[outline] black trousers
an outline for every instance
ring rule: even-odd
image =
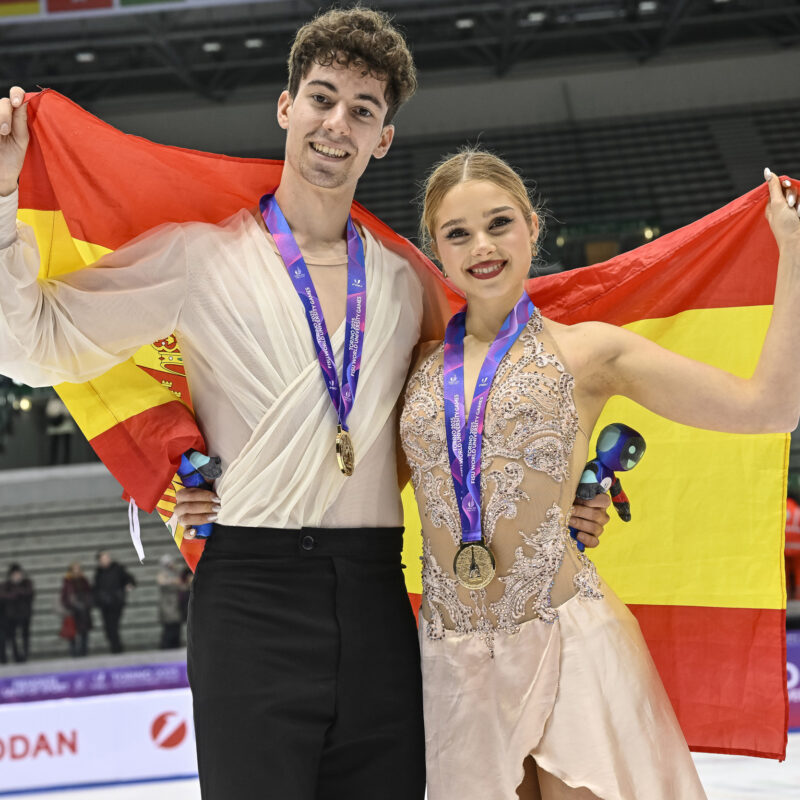
[[[416,625],[406,591],[400,560],[403,529],[325,529],[281,530],[215,526],[192,581],[187,632],[189,678],[192,690],[202,800],[422,800],[425,791],[424,746],[419,655]]]
[[[123,651],[123,646],[121,641],[119,632],[121,617],[123,610],[123,605],[105,605],[100,607],[103,620],[104,630],[110,649],[111,653],[119,653]]]
[[[26,662],[29,654],[30,622],[30,618],[9,620],[7,636],[10,641],[14,660],[16,662]]]

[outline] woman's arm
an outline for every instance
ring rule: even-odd
[[[583,346],[596,357],[587,360],[588,384],[603,399],[615,394],[624,395],[660,415],[686,425],[713,430],[741,433],[787,432],[796,428],[800,414],[800,246],[800,219],[795,209],[789,205],[776,175],[769,175],[770,199],[765,213],[780,248],[775,298],[771,320],[757,367],[749,379],[739,377],[720,369],[671,352],[630,331],[601,323],[588,323],[577,327],[576,334],[583,339]]]

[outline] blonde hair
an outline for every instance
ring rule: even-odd
[[[532,201],[522,178],[508,163],[501,158],[479,147],[465,146],[456,154],[444,157],[431,171],[423,186],[421,218],[419,228],[419,238],[422,250],[432,258],[435,241],[434,230],[439,209],[447,193],[458,184],[470,181],[486,181],[494,184],[509,194],[528,220],[534,214],[541,219],[540,210]]]

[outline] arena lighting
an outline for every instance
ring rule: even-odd
[[[244,46],[249,49],[255,49],[260,48],[264,45],[263,39],[259,38],[249,38],[244,41]]]
[[[31,400],[26,397],[19,400],[19,406],[22,411],[29,411],[32,406]]]
[[[460,30],[465,30],[472,29],[475,25],[475,20],[471,18],[460,18],[455,20],[455,27]]]
[[[220,52],[222,48],[222,44],[217,41],[207,41],[202,44],[202,48],[204,52],[209,53],[215,53]]]
[[[528,23],[535,25],[542,24],[546,20],[547,16],[546,12],[542,11],[533,11],[528,13],[526,18]]]
[[[638,9],[640,13],[652,13],[656,11],[658,7],[658,3],[654,0],[643,0],[639,2]]]
[[[565,242],[565,238],[563,235],[559,235],[556,240],[556,245],[560,248],[564,246]]]
[[[609,9],[600,8],[596,9],[588,9],[584,11],[579,11],[574,14],[574,21],[579,22],[596,22],[620,18],[625,15],[625,11],[621,9],[607,8]]]
[[[80,51],[75,54],[75,60],[79,63],[91,63],[96,60],[96,56],[94,52],[90,51]]]
[[[643,231],[643,235],[646,240],[652,240],[655,234],[654,230],[650,227],[646,227]]]

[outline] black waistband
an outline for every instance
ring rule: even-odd
[[[383,558],[397,556],[402,552],[403,527],[353,528],[318,528],[284,529],[232,526],[214,524],[214,529],[205,546],[205,551],[214,554],[251,555],[255,556],[296,555],[303,557],[318,556],[340,556],[358,558]]]

